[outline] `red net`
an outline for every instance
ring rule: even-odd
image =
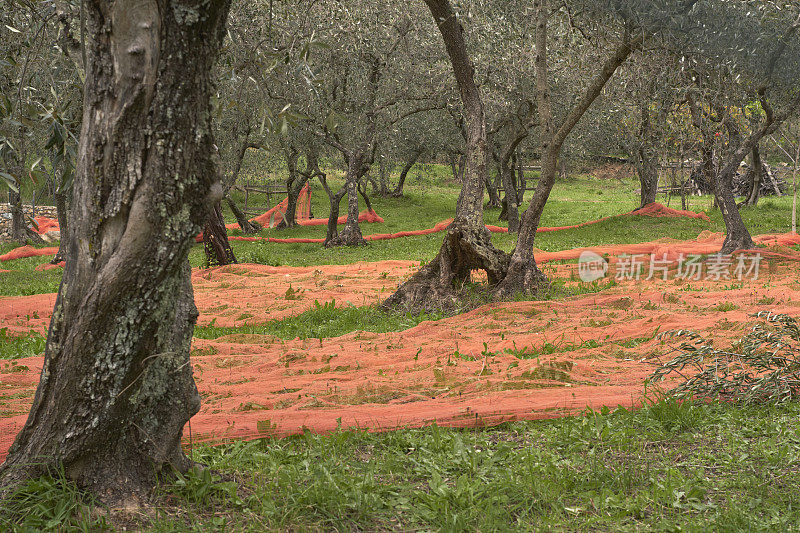
[[[686,282],[682,280],[621,281],[602,292],[555,301],[496,303],[459,316],[421,324],[404,332],[380,333],[355,332],[336,338],[282,340],[266,335],[234,333],[214,340],[193,339],[192,361],[204,406],[191,422],[195,442],[286,435],[303,431],[327,432],[338,427],[380,430],[427,425],[482,426],[510,420],[555,417],[605,405],[635,405],[641,400],[645,378],[654,368],[645,358],[666,351],[655,337],[656,332],[688,327],[714,336],[719,346],[739,335],[753,312],[769,310],[797,316],[797,264],[784,258],[800,259],[799,252],[785,247],[800,242],[797,234],[758,236],[757,241],[777,247],[765,251],[783,256],[763,266],[761,277],[740,284],[706,280]],[[262,265],[235,265],[192,273],[201,325],[235,326],[260,324],[336,300],[336,305],[367,305],[382,300],[419,267],[416,262],[387,262],[305,267],[273,267]],[[26,419],[42,363],[40,356],[0,365],[0,458]],[[45,331],[55,295],[0,298],[0,325],[14,332]],[[615,253],[658,249],[670,254],[691,250],[700,253],[713,242],[718,250],[720,235],[704,235],[693,241],[607,247]],[[553,278],[574,279],[576,264],[543,265]],[[579,252],[570,250],[557,258],[576,257]]]
[[[40,234],[44,234],[51,231],[60,231],[60,227],[57,220],[45,217],[39,216],[34,218],[35,224],[33,230]]]
[[[7,261],[25,258],[40,256],[55,255],[58,251],[58,247],[36,248],[26,245],[12,250],[7,253],[0,256],[0,261]]]

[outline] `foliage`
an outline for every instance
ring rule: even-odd
[[[44,352],[46,340],[43,336],[33,331],[26,334],[22,334],[18,335],[9,333],[8,328],[0,328],[0,359],[17,359],[41,355]]]
[[[425,320],[438,320],[442,316],[424,313],[417,315],[380,311],[373,307],[357,307],[350,305],[337,307],[335,301],[324,303],[315,301],[312,309],[297,315],[259,325],[241,326],[233,328],[212,326],[196,327],[194,336],[198,338],[211,339],[235,333],[244,333],[270,335],[285,339],[302,338],[324,338],[337,337],[355,331],[366,331],[378,333],[407,330]]]
[[[796,320],[788,315],[767,313],[760,313],[754,316],[762,319],[749,333],[727,350],[714,346],[713,340],[707,339],[692,331],[682,330],[662,335],[662,337],[677,338],[684,340],[677,349],[679,355],[665,363],[653,373],[649,380],[656,382],[675,372],[684,380],[672,393],[677,398],[704,398],[719,399],[743,403],[782,403],[796,400],[800,394],[800,329]]]
[[[46,476],[28,481],[0,499],[0,530],[11,532],[58,531],[63,533],[112,531],[104,516],[97,513],[95,500],[88,495],[81,492],[59,472],[57,476]]]

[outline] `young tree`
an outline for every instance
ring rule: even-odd
[[[83,122],[70,218],[72,237],[63,279],[49,329],[43,369],[30,414],[0,470],[0,485],[4,487],[61,466],[66,477],[111,503],[133,504],[153,487],[157,477],[173,468],[184,471],[191,465],[179,446],[183,427],[200,404],[189,358],[189,345],[197,312],[193,302],[187,254],[208,212],[223,195],[215,160],[209,99],[212,92],[211,68],[221,46],[229,4],[227,0],[201,2],[177,1],[86,0],[85,4],[87,35],[87,60]]]
[[[779,134],[773,137],[773,141],[781,153],[787,157],[791,163],[793,201],[792,202],[791,229],[792,233],[797,233],[797,176],[800,169],[800,123],[794,121],[793,123],[784,125]]]

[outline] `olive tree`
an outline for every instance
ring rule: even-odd
[[[183,0],[86,0],[85,5],[87,36],[83,118],[70,219],[72,233],[65,270],[49,328],[41,377],[28,418],[0,470],[0,486],[7,488],[22,480],[62,466],[65,476],[109,502],[134,504],[153,487],[159,475],[191,466],[180,445],[183,427],[201,404],[189,359],[189,346],[196,316],[187,258],[189,249],[211,206],[221,199],[222,189],[215,163],[210,101],[213,90],[211,70],[222,43],[229,2],[225,0],[198,2]]]

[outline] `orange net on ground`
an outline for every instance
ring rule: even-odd
[[[642,208],[626,213],[568,226],[538,228],[537,232],[541,233],[557,231],[582,227],[618,217],[636,215],[656,217],[685,217],[709,220],[707,214],[676,210],[655,202]],[[454,219],[448,219],[438,223],[432,228],[420,230],[403,231],[394,233],[376,234],[364,236],[367,241],[387,240],[415,236],[425,235],[445,231]],[[297,217],[298,224],[309,226],[327,224],[327,219],[312,219],[308,218],[310,211],[310,191],[307,184],[299,195]],[[288,203],[288,198],[283,201],[267,212],[250,220],[255,221],[266,227],[273,227],[282,220]],[[323,243],[325,238],[285,238],[232,236],[229,240],[256,242],[287,243]],[[372,210],[364,210],[359,215],[359,222],[381,223],[385,220]],[[486,225],[487,229],[496,233],[507,233],[508,229],[500,226]],[[225,225],[229,229],[239,229],[238,223]],[[346,224],[347,217],[343,216],[338,219],[339,224]],[[197,242],[202,242],[202,233],[195,238]],[[46,224],[44,217],[36,217],[42,220],[42,224]],[[0,261],[6,260],[4,256],[0,256]],[[49,255],[45,253],[38,255]]]
[[[615,245],[588,247],[555,252],[546,252],[539,250],[535,250],[535,259],[539,263],[561,260],[571,260],[578,259],[583,252],[591,251],[601,255],[618,256],[624,254],[629,255],[640,254],[647,255],[651,254],[658,259],[663,259],[674,261],[682,256],[717,254],[721,248],[725,238],[723,234],[708,231],[704,231],[693,241],[678,241],[666,238],[650,242],[622,245]],[[750,252],[775,257],[783,257],[787,259],[796,259],[800,257],[800,252],[786,248],[800,244],[800,235],[793,233],[784,234],[769,234],[752,237],[755,243],[764,246],[770,246],[776,249],[739,250],[742,252]]]
[[[537,233],[551,232],[578,228],[598,223],[618,217],[637,215],[655,217],[687,217],[711,221],[705,213],[697,213],[690,211],[675,210],[658,203],[652,203],[642,208],[626,213],[607,217],[574,225],[554,227],[541,227],[537,229]],[[375,240],[387,240],[413,236],[420,236],[445,231],[454,220],[451,218],[438,223],[432,228],[420,230],[403,231],[394,233],[365,235],[364,239],[368,241]],[[319,238],[283,238],[261,237],[246,237],[236,236],[229,239],[254,242],[259,241],[277,243],[323,243],[325,239]],[[508,228],[486,224],[487,229],[495,233],[508,233]],[[328,223],[326,219],[311,219],[318,221],[320,225]],[[346,222],[346,217],[340,217],[339,224]],[[367,212],[360,213],[359,221],[363,221],[362,218]]]
[[[42,216],[34,217],[35,224],[33,230],[39,234],[44,234],[51,231],[60,231],[60,227],[57,220]]]
[[[321,432],[353,427],[375,431],[424,425],[479,426],[521,419],[545,418],[577,413],[588,407],[635,405],[642,399],[644,379],[655,368],[645,358],[666,351],[654,335],[663,330],[689,328],[714,336],[719,346],[740,335],[754,312],[769,310],[796,316],[800,294],[796,262],[786,262],[785,257],[800,258],[796,249],[768,249],[783,256],[762,266],[762,277],[737,284],[728,281],[660,279],[645,281],[623,280],[599,293],[552,301],[497,303],[460,315],[391,333],[354,332],[337,338],[283,340],[266,335],[234,333],[212,340],[193,340],[192,362],[204,405],[191,422],[195,442],[288,435],[306,430]],[[192,272],[201,325],[238,326],[289,316],[334,299],[337,305],[366,305],[382,300],[418,268],[418,262],[390,261],[347,265],[300,267],[273,267],[262,265],[234,265]],[[42,363],[41,356],[19,360],[15,368],[0,361],[0,458],[26,419]],[[14,332],[45,331],[56,295],[0,298],[0,325]],[[695,241],[656,243],[669,253],[706,246],[708,235]],[[549,277],[574,280],[575,264],[543,266]],[[799,241],[797,235],[759,236],[759,241],[785,247]]]
[[[0,261],[7,261],[25,258],[41,256],[54,255],[58,252],[58,247],[37,248],[27,245],[12,250],[7,253],[0,256]]]

